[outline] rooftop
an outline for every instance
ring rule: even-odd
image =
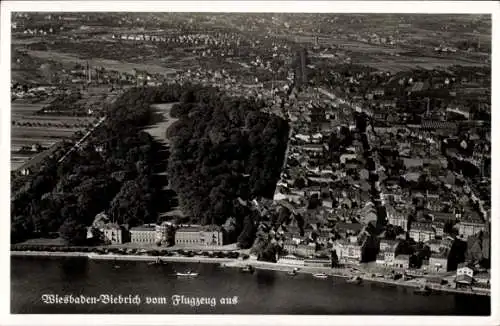
[[[398,244],[398,241],[394,240],[393,240],[384,239],[380,241],[380,245],[383,245],[381,244],[392,246]]]
[[[145,225],[141,226],[133,227],[130,229],[131,232],[136,231],[155,231],[155,226],[153,225]]]
[[[119,230],[122,228],[116,223],[110,223],[106,224],[104,228],[107,229],[112,229]]]
[[[438,253],[432,253],[430,258],[437,259],[447,259],[448,257],[448,250],[443,250]]]
[[[412,230],[419,231],[433,231],[433,229],[430,223],[412,223],[410,231],[414,231]]]
[[[468,275],[464,274],[460,274],[462,275],[457,276],[455,282],[465,284],[471,284],[473,280],[473,278]]]
[[[336,222],[335,229],[338,230],[348,230],[352,231],[359,232],[363,229],[363,225],[359,223],[352,223],[338,222],[337,224]]]

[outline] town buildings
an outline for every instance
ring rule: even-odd
[[[160,224],[156,225],[155,226],[156,239],[157,243],[170,245],[171,244],[171,236],[175,231],[175,225],[169,222],[165,221]]]
[[[119,225],[115,223],[109,223],[104,226],[102,230],[104,238],[104,242],[106,243],[115,244],[122,244],[124,241],[124,232],[123,228]]]
[[[485,223],[479,220],[465,220],[461,221],[456,225],[458,229],[460,235],[462,235],[466,238],[475,235],[481,231],[485,231],[486,227],[485,228]]]
[[[220,246],[224,244],[223,237],[223,233],[220,229],[216,228],[198,227],[182,227],[177,229],[175,233],[175,245],[208,246]]]
[[[409,218],[408,214],[409,214],[408,210],[406,208],[402,208],[398,209],[391,205],[390,204],[386,204],[385,206],[387,215],[388,223],[394,226],[398,226],[402,228],[404,231],[408,231]]]
[[[352,236],[348,239],[344,239],[336,241],[333,248],[336,252],[339,262],[343,264],[359,264],[361,261],[363,248],[365,243],[359,244],[357,238]]]
[[[153,244],[157,243],[158,239],[156,230],[155,225],[144,225],[142,226],[132,227],[130,230],[131,241],[132,243],[141,244]]]
[[[472,267],[465,263],[462,263],[458,265],[455,279],[456,287],[471,287],[474,281],[474,275],[475,271]]]
[[[396,251],[399,244],[398,241],[392,240],[381,240],[379,246],[379,253],[377,254],[376,263],[378,266],[387,267],[394,267],[396,260]]]
[[[399,269],[405,270],[409,268],[409,262],[410,256],[405,254],[401,254],[396,256],[395,255],[393,267]]]
[[[429,259],[429,270],[432,272],[447,272],[448,270],[448,266],[449,252],[448,250],[444,250],[437,253],[431,253],[431,255]]]
[[[436,233],[434,229],[430,223],[423,223],[415,222],[411,224],[411,228],[409,232],[409,236],[417,242],[425,242],[431,240],[435,238],[435,233]]]

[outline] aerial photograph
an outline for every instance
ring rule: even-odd
[[[16,11],[10,17],[10,296],[10,314],[187,314],[491,316],[491,98],[492,14],[350,13],[130,12],[80,12]]]

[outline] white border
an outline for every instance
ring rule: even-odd
[[[78,324],[133,325],[137,324],[166,325],[257,325],[295,325],[299,324],[322,325],[340,324],[359,325],[483,325],[500,325],[498,304],[499,284],[498,276],[500,259],[496,254],[499,250],[499,233],[497,220],[500,202],[493,199],[499,198],[500,170],[493,168],[492,176],[492,308],[490,317],[376,316],[310,316],[210,315],[62,315],[10,315],[10,265],[9,260],[10,198],[10,90],[10,13],[14,11],[125,11],[148,12],[160,11],[183,12],[206,12],[323,12],[350,13],[435,13],[492,14],[493,27],[491,40],[500,39],[499,22],[499,4],[494,1],[329,1],[166,1],[107,1],[9,1],[1,2],[1,81],[0,97],[1,105],[0,149],[1,153],[0,185],[2,192],[0,205],[2,221],[0,229],[0,274],[0,325],[57,325]],[[492,108],[496,108],[500,104],[496,90],[500,89],[499,76],[500,65],[497,60],[500,45],[492,41]],[[493,162],[500,163],[498,158],[499,145],[492,141],[492,150]],[[499,116],[494,109],[492,115],[493,126],[500,126]],[[492,127],[492,139],[499,139],[498,131]]]
[[[8,1],[6,5],[1,5],[12,11],[119,11],[146,12],[162,11],[173,12],[299,12],[319,13],[323,12],[350,13],[464,13],[473,14],[490,13],[498,8],[490,1],[384,1],[265,1],[265,6],[263,1],[127,1]]]

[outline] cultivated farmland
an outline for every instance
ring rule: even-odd
[[[73,139],[72,138],[76,132],[88,129],[96,122],[97,118],[92,116],[84,117],[80,117],[57,115],[40,115],[36,114],[47,104],[43,103],[35,103],[24,100],[17,100],[11,103],[11,170],[17,170],[25,163],[35,158],[44,156],[47,151],[60,141]]]

